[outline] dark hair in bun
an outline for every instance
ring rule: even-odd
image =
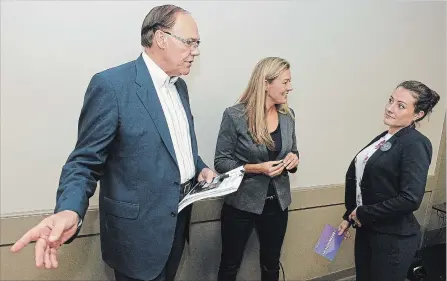
[[[420,121],[425,118],[428,114],[432,112],[433,109],[440,99],[440,97],[435,91],[431,89],[427,86],[419,81],[409,80],[410,81],[405,81],[399,84],[396,88],[402,87],[412,92],[414,97],[416,98],[415,107],[415,113],[419,113],[421,110],[425,113],[422,117],[414,121],[416,122]]]

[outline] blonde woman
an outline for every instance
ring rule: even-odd
[[[238,191],[226,197],[221,212],[221,223],[222,251],[218,277],[218,281],[235,280],[241,263],[246,243],[254,227],[258,235],[260,244],[260,256],[261,280],[279,280],[279,259],[288,220],[288,207],[291,202],[289,172],[295,173],[299,160],[296,143],[294,114],[287,104],[287,96],[292,89],[291,80],[290,64],[284,59],[276,57],[267,57],[258,62],[252,74],[247,87],[236,105],[227,108],[224,112],[216,147],[214,165],[217,172],[223,173],[243,165],[246,173]]]

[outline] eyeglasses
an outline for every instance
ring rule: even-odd
[[[198,48],[200,44],[200,40],[192,39],[185,39],[169,32],[161,30],[163,32],[184,43],[185,44],[194,49]]]

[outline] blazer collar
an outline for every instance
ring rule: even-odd
[[[412,124],[406,127],[402,128],[399,130],[394,134],[393,133],[393,137],[397,137],[396,138],[404,135],[415,129],[415,126],[416,125]]]

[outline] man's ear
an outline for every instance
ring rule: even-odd
[[[164,33],[160,30],[156,30],[154,34],[154,40],[153,40],[157,45],[160,49],[164,49],[166,46],[166,37]]]

